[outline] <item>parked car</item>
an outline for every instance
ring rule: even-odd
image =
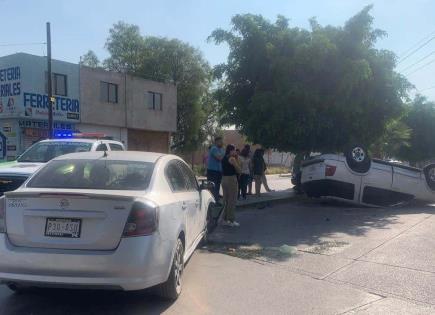
[[[50,160],[61,155],[76,152],[99,151],[114,151],[125,150],[124,145],[118,141],[102,139],[70,138],[58,139],[43,140],[36,143],[30,147],[21,155],[15,161],[0,163],[0,197],[5,192],[17,189],[25,180],[42,166]]]
[[[206,236],[208,211],[214,201],[207,184],[199,186],[193,173],[186,163],[176,156],[145,152],[114,152],[106,151],[68,154],[54,159],[41,168],[18,189],[1,197],[0,220],[0,281],[16,291],[23,291],[31,287],[99,288],[104,289],[138,290],[158,285],[161,295],[170,299],[176,299],[181,291],[184,265],[200,242]]]
[[[303,162],[301,180],[302,186],[307,195],[311,197],[328,197],[367,205],[384,206],[393,205],[414,199],[430,202],[435,202],[435,164],[428,165],[423,169],[408,166],[401,164],[370,158],[366,150],[361,146],[355,146],[343,155],[335,154],[324,154]]]

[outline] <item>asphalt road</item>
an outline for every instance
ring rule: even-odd
[[[357,208],[336,204],[322,204],[317,202],[300,200],[258,209],[244,209],[237,214],[241,227],[236,229],[220,227],[216,230],[208,247],[197,251],[186,266],[183,295],[174,303],[165,302],[146,292],[110,292],[55,290],[45,290],[26,295],[14,295],[5,287],[0,287],[0,314],[210,314],[435,314],[435,207],[416,205],[390,209]]]

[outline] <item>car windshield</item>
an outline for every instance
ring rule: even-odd
[[[86,152],[91,150],[92,143],[84,142],[51,141],[49,142],[40,142],[35,144],[26,151],[18,158],[18,162],[36,162],[45,163],[56,157],[67,154],[71,153],[80,152]]]
[[[154,168],[154,163],[135,161],[124,161],[100,159],[96,160],[76,159],[78,160],[61,160],[51,161],[34,176],[27,185],[27,187],[36,188],[53,188],[76,189],[91,189],[114,190],[147,190]]]

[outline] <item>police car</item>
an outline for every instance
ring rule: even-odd
[[[359,204],[379,206],[389,206],[416,199],[427,202],[435,202],[435,164],[431,164],[422,169],[384,160],[370,158],[366,149],[361,146],[355,146],[343,154],[322,154],[302,163],[301,174],[301,182],[303,191],[310,197],[326,197]]]
[[[125,147],[121,142],[107,139],[104,134],[94,133],[64,133],[60,134],[56,134],[56,139],[43,140],[34,144],[21,155],[15,161],[0,163],[0,197],[5,192],[15,190],[31,175],[53,158],[66,154],[78,152],[99,151],[125,151]]]

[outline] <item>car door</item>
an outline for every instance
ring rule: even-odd
[[[180,161],[180,166],[187,181],[189,186],[188,189],[191,193],[192,201],[192,217],[194,229],[193,234],[193,238],[196,239],[203,230],[206,218],[206,211],[202,208],[201,201],[201,197],[198,183],[195,176],[193,172],[185,163]]]
[[[186,201],[187,211],[187,225],[189,229],[188,233],[192,241],[191,245],[195,242],[200,232],[198,215],[200,207],[200,201],[199,188],[194,175],[190,168],[181,160],[177,161],[177,165],[182,173],[184,179],[186,183],[186,195],[189,199]]]
[[[165,171],[165,175],[172,191],[175,196],[176,196],[177,204],[176,206],[182,214],[181,217],[183,221],[185,228],[186,246],[186,250],[190,248],[194,240],[195,229],[194,224],[194,215],[195,213],[193,192],[189,190],[189,185],[183,172],[179,160],[171,160],[167,165]],[[178,215],[175,217],[179,217]]]
[[[360,198],[360,202],[367,204],[383,206],[390,204],[390,192],[392,191],[393,177],[393,173],[392,166],[388,163],[384,163],[383,161],[373,160],[370,169],[367,174],[363,175],[362,178]]]

